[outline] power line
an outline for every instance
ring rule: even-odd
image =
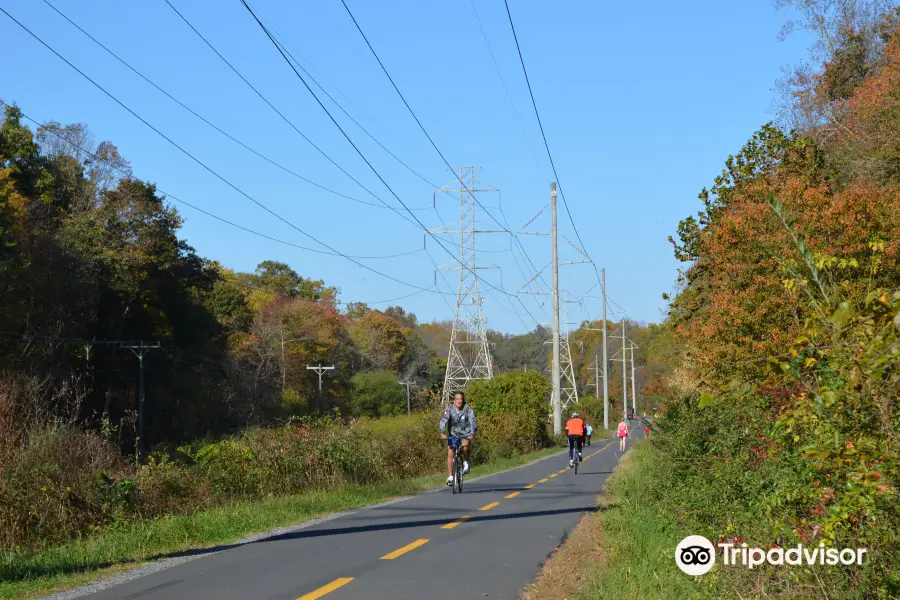
[[[534,148],[526,131],[512,98],[501,71],[477,10],[474,0],[470,0],[474,15],[478,24],[499,78],[508,100],[521,130],[528,144],[534,159],[542,174],[544,173],[543,167],[538,159]]]
[[[135,112],[50,46],[0,6],[0,11],[18,25],[30,35],[110,98],[160,136],[214,176],[246,198],[293,229],[322,246],[361,267],[382,277],[413,288],[424,290],[421,286],[408,283],[379,271],[344,254],[295,225],[245,192],[209,166],[179,145]]]
[[[526,81],[532,103],[552,169],[560,191],[567,214],[581,246],[584,247],[584,243],[582,242],[573,218],[570,211],[562,189],[561,181],[558,175],[549,146],[536,103],[532,88],[516,33],[508,3],[508,0],[504,0],[504,2],[520,61]]]
[[[342,304],[346,305],[351,303],[372,304],[380,304],[393,302],[415,296],[425,292],[426,290],[421,290],[409,294],[393,298],[381,300],[369,301],[338,302],[336,304]],[[426,291],[432,291],[428,287]]]
[[[42,1],[69,23],[119,62],[161,93],[177,104],[192,115],[230,140],[260,158],[296,178],[327,192],[352,201],[381,209],[385,208],[384,206],[355,198],[329,188],[307,178],[256,150],[227,132],[188,106],[143,74],[80,26],[55,6],[47,0]]]
[[[169,0],[165,0],[167,4],[208,47],[246,84],[278,114],[305,139],[309,140],[264,96],[206,39],[192,23],[173,6]],[[255,15],[246,3],[245,6],[264,31],[279,52],[294,72],[303,83],[319,104],[346,137],[346,135],[312,90],[287,57],[279,44]],[[406,220],[411,223],[413,222],[394,207],[389,206],[384,200],[377,196],[370,190],[357,182],[358,184],[377,200]],[[389,190],[400,202],[418,224],[427,232],[427,228],[421,222],[412,212],[386,184]],[[329,157],[325,155],[327,158],[352,179],[357,181]],[[357,152],[367,163],[374,170],[359,150],[354,146]],[[448,250],[438,241],[439,245],[446,251]],[[375,171],[376,175],[381,176]],[[432,260],[433,264],[437,264]],[[313,144],[317,149],[319,148]]]
[[[397,156],[376,138],[345,109],[301,64],[279,40],[278,44],[293,61],[304,73],[331,101],[340,110],[365,134],[397,162],[421,180],[433,188],[439,187],[429,180]],[[429,210],[426,207],[416,210]]]
[[[424,127],[421,121],[415,113],[396,84],[362,29],[345,0],[342,0],[342,4],[371,52],[398,95],[417,124],[440,157],[451,172],[453,169],[448,160],[438,147],[431,136]],[[519,246],[522,253],[527,262],[535,268],[533,262],[519,239],[509,228],[498,221],[476,198],[474,191],[469,191],[475,201],[485,212],[488,216],[511,236]],[[522,306],[535,322],[538,322],[517,295],[516,296]],[[512,312],[517,312],[511,306]],[[464,181],[461,186],[465,188]],[[501,290],[506,294],[505,290]],[[517,259],[516,263],[518,267]]]
[[[153,185],[159,193],[166,197],[210,217],[235,228],[251,234],[283,245],[302,250],[329,256],[342,256],[341,254],[303,246],[274,237],[233,222],[199,207],[157,187],[153,184],[134,176],[130,170],[110,162],[101,156],[67,138],[54,128],[43,125],[38,121],[19,110],[21,116],[87,155],[105,164],[126,176],[142,183],[148,186]],[[398,258],[415,254],[424,250],[417,249],[412,251],[394,254],[373,256],[347,255],[352,258],[372,260]],[[0,104],[12,108],[12,106],[0,99]]]
[[[296,132],[325,158],[345,175],[370,195],[391,210],[395,212],[407,221],[410,221],[394,207],[392,207],[365,186],[342,167],[298,128],[280,111],[242,74],[210,42],[193,25],[184,15],[176,9],[169,0],[164,0],[167,4],[210,49],[252,90]]]
[[[453,167],[438,147],[431,136],[424,127],[420,120],[411,107],[389,73],[372,45],[358,23],[345,0],[341,0],[348,14],[376,60],[398,95],[415,121],[434,149],[441,158],[448,169],[452,172],[455,172]],[[472,190],[468,190],[463,181],[462,186],[466,192],[470,193],[478,206],[499,226],[512,235],[514,234],[506,228],[480,203]],[[246,7],[247,5],[246,0],[240,0]]]
[[[449,170],[454,170],[450,163],[438,147],[434,140],[425,128],[421,121],[407,101],[400,89],[394,81],[378,54],[375,50],[356,18],[345,0],[341,0],[341,4],[343,4],[344,8],[355,26],[357,30],[362,37],[381,69],[390,82],[395,91],[412,117],[432,146],[444,162]],[[531,265],[532,269],[537,270],[533,262],[518,237],[510,230],[508,226],[505,226],[499,221],[475,198],[476,202],[494,222],[510,234],[518,245],[526,261]],[[541,127],[541,134],[544,138],[544,142],[553,170],[554,175],[559,181],[559,177],[556,173],[556,167],[553,163],[553,158],[550,153],[550,149],[547,143],[547,139],[544,133],[543,125],[540,122],[540,115],[538,115],[538,122]],[[575,229],[575,233],[578,238],[580,244],[584,246],[577,228],[575,228],[575,223],[569,210],[568,204],[566,204],[565,198],[563,195],[563,202],[566,207],[566,211],[569,215],[569,220],[572,221],[572,225]],[[534,102],[534,93],[531,94],[532,103],[535,109],[535,114],[537,114],[537,106]],[[594,266],[594,270],[599,282],[600,277],[595,264]],[[542,283],[549,288],[546,281],[545,282],[541,276]],[[528,82],[529,93],[531,93],[531,83]],[[241,0],[246,7],[247,4],[245,0]],[[510,14],[510,25],[512,25],[512,17]],[[519,54],[520,61],[522,57],[520,49]],[[560,186],[560,195],[562,195],[562,186]],[[470,191],[474,199],[475,197],[475,193]],[[516,46],[518,49],[518,39],[516,39]],[[522,61],[522,66],[524,70],[524,61]],[[507,5],[507,12],[509,11],[509,7]],[[493,58],[493,51],[491,51],[491,55]],[[515,35],[515,30],[513,30],[513,34]],[[526,80],[528,79],[526,71]],[[484,33],[483,27],[481,32]],[[490,49],[490,45],[488,42],[488,46]],[[516,109],[514,105],[512,109]],[[462,187],[466,187],[464,183]],[[586,257],[590,260],[590,256]],[[487,41],[486,36],[484,41]],[[504,88],[506,87],[504,81]],[[477,10],[476,12],[476,18],[477,16]],[[479,26],[480,24],[480,18],[479,20]],[[499,72],[499,66],[498,68],[498,74]]]
[[[430,135],[401,92],[370,42],[347,4],[345,0],[341,0],[346,11],[374,57],[394,89],[421,130],[445,164],[449,170],[453,171],[453,167],[438,147]],[[533,264],[517,237],[510,229],[501,223],[477,200],[474,191],[466,190],[470,193],[475,201],[494,222],[512,236],[520,246],[524,255],[527,259],[529,263]],[[464,181],[461,186],[465,188]],[[246,5],[245,0],[241,0]]]
[[[375,173],[388,189],[427,234],[427,229],[424,225],[399,198],[381,177],[337,123],[288,58],[280,45],[248,6],[244,3],[245,7],[252,15],[290,67],[326,113],[357,152]],[[190,21],[175,8],[169,0],[165,0],[167,4],[188,26],[227,66],[290,125],[296,129],[291,122],[266,99],[193,25]],[[365,187],[366,191],[384,205],[389,206],[386,202]],[[393,207],[388,207],[407,221],[412,222]],[[442,292],[435,290],[444,300],[449,308],[449,303]],[[436,268],[436,263],[426,249],[426,253]],[[441,276],[448,288],[452,290],[444,278],[442,272]],[[438,244],[446,251],[449,252],[438,240]],[[302,133],[297,130],[305,138]]]
[[[301,59],[307,63],[310,68],[318,74],[320,78],[330,86],[360,113],[384,132],[402,145],[411,152],[417,152],[397,136],[387,127],[382,124],[370,115],[361,107],[356,103],[335,84],[331,81],[307,58],[282,34],[264,17],[260,16],[261,20],[265,23],[282,45],[293,50],[295,55],[299,55]]]
[[[245,0],[240,0],[250,14],[288,65],[329,118],[338,129],[345,139],[396,200],[409,212],[408,207],[372,164],[365,156],[309,85],[287,56],[280,44]],[[410,214],[428,235],[435,239],[440,247],[454,258],[454,260],[458,260],[424,224],[411,211]],[[485,284],[499,292],[508,295],[512,295],[486,281]]]
[[[78,345],[109,345],[120,346],[123,344],[131,344],[134,340],[115,340],[74,338],[59,336],[47,336],[22,333],[8,332],[0,331],[0,339],[7,339],[7,341],[19,341],[25,343],[69,344]]]
[[[241,0],[242,3],[292,70],[346,140],[372,171],[385,187],[422,228],[426,234],[430,233],[422,221],[412,213],[403,200],[399,197],[352,140],[320,99],[315,93],[288,57],[286,51],[257,16],[247,2]],[[436,237],[432,235],[440,247],[453,256],[447,249]],[[436,269],[439,268],[429,253],[428,255]],[[451,289],[443,274],[441,276],[447,286]]]
[[[444,283],[449,291],[442,293],[441,297],[444,301],[451,313],[453,313],[454,309],[447,298],[448,295],[457,296],[457,292],[454,292],[452,287],[449,283],[441,270],[437,267],[437,263],[428,251],[426,246],[425,251],[433,265],[435,265],[435,273],[440,273],[441,279]],[[437,289],[437,276],[435,276],[435,286]]]
[[[561,181],[558,175],[552,155],[542,123],[522,53],[509,7],[508,0],[504,0],[505,6],[520,62],[527,85],[529,93],[545,146],[555,178],[559,187],[559,193],[569,219],[579,243],[579,244],[590,261],[598,281],[600,281],[600,275],[595,262],[587,255],[586,246],[582,240],[570,210],[562,188]]]

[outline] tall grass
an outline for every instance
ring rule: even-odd
[[[358,508],[392,497],[420,492],[441,485],[444,477],[440,474],[395,481],[387,481],[371,486],[347,485],[327,490],[316,490],[295,494],[229,502],[187,515],[171,515],[155,519],[107,526],[81,538],[35,553],[7,552],[0,554],[0,598],[13,599],[32,597],[36,593],[63,587],[71,587],[120,570],[134,563],[189,550],[235,541],[249,534],[298,523],[336,512]],[[559,451],[554,448],[474,467],[471,474],[475,477],[517,466]]]
[[[346,423],[338,418],[326,418],[268,428],[254,428],[224,439],[199,441],[174,449],[152,453],[147,463],[137,467],[98,433],[55,422],[35,423],[5,446],[0,456],[0,552],[23,556],[84,537],[102,527],[119,526],[146,519],[189,514],[231,502],[358,486],[371,486],[394,483],[440,472],[446,463],[446,451],[439,438],[437,410],[405,416]],[[535,440],[524,434],[522,416],[498,413],[485,417],[472,455],[476,464],[498,461],[546,447],[545,436]]]
[[[602,559],[585,573],[585,581],[579,594],[583,598],[700,599],[717,598],[715,574],[711,574],[696,580],[682,573],[674,561],[675,547],[689,532],[684,531],[674,518],[673,507],[657,501],[671,482],[671,470],[662,453],[649,444],[649,440],[637,443],[625,457],[609,481],[596,518],[602,522]]]

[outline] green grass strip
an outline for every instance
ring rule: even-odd
[[[714,598],[715,573],[696,579],[682,573],[676,565],[674,555],[675,547],[689,533],[679,529],[672,517],[674,507],[663,506],[659,501],[661,488],[670,476],[663,456],[646,441],[637,443],[612,476],[606,492],[601,498],[601,509],[596,515],[602,522],[602,559],[597,563],[585,564],[585,581],[579,593],[579,598],[632,598],[668,600],[674,598],[686,600]]]
[[[14,600],[34,597],[54,591],[73,587],[120,572],[138,563],[189,550],[234,542],[253,534],[279,527],[298,524],[338,512],[360,508],[396,497],[432,489],[444,483],[444,475],[435,475],[401,481],[383,483],[368,487],[348,486],[251,501],[234,502],[186,516],[168,516],[157,519],[107,527],[90,536],[31,555],[7,553],[0,557],[0,598]],[[560,452],[560,448],[552,448],[473,468],[470,477],[483,476],[518,466]]]

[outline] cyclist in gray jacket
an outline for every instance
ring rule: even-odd
[[[465,401],[464,393],[458,390],[454,395],[453,402],[446,407],[440,421],[441,438],[448,440],[448,476],[447,485],[452,486],[454,482],[453,468],[456,446],[460,447],[464,459],[463,466],[463,474],[468,474],[470,470],[469,457],[471,441],[477,433],[478,424],[473,409]]]

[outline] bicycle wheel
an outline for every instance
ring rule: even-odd
[[[456,461],[456,471],[455,484],[458,493],[462,493],[463,485],[463,470],[462,459],[459,455],[460,451],[458,451]]]
[[[578,466],[580,461],[577,446],[573,446],[573,451],[574,474],[578,474]]]
[[[458,464],[459,460],[458,456],[459,452],[458,447],[455,451],[454,456],[453,475],[452,492],[454,495],[457,493],[458,477]]]

